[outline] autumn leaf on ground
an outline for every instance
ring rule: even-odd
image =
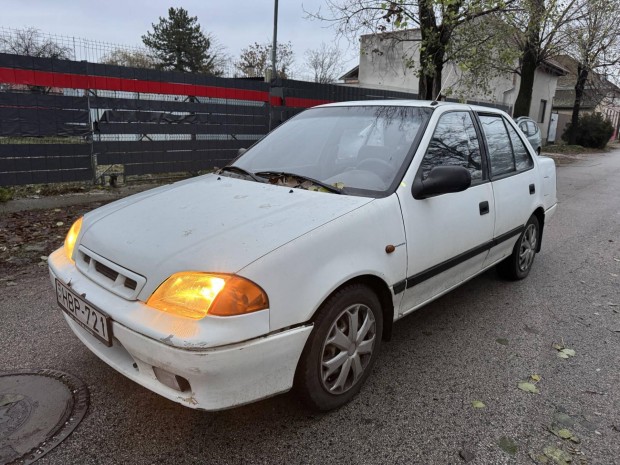
[[[541,376],[537,374],[532,374],[530,378],[531,378],[532,381],[536,383],[540,381],[541,380]]]
[[[485,408],[486,406],[483,402],[476,400],[474,401],[471,402],[471,403],[474,408]]]
[[[545,455],[551,459],[558,465],[568,465],[572,461],[572,457],[566,452],[554,446],[546,446],[543,451]]]
[[[538,388],[533,384],[529,382],[523,381],[522,381],[518,383],[518,388],[526,392],[534,393],[538,393],[540,392]]]
[[[551,428],[548,430],[556,436],[562,439],[566,439],[570,440],[575,443],[579,443],[580,442],[579,438],[572,433],[569,429],[565,428]]]
[[[517,444],[510,438],[504,436],[504,437],[500,438],[498,442],[499,447],[505,452],[510,455],[512,456],[516,455],[518,448]]]

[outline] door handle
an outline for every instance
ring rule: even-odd
[[[480,215],[484,215],[489,213],[490,209],[489,210],[489,205],[488,201],[484,201],[479,203],[479,207]]]
[[[530,195],[533,195],[535,192],[535,184],[530,184],[529,187],[529,191]]]

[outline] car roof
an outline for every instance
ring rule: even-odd
[[[358,106],[398,106],[430,108],[449,107],[456,109],[462,109],[485,112],[494,112],[506,114],[505,112],[497,108],[459,103],[439,101],[400,99],[392,99],[388,100],[374,100],[352,101],[336,102],[320,105],[313,108],[345,107]]]

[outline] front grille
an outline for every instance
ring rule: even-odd
[[[136,300],[140,291],[146,282],[145,278],[101,257],[82,246],[79,246],[79,257],[76,263],[78,269],[92,280],[101,286],[120,296],[129,300]]]
[[[119,273],[97,261],[95,263],[95,270],[108,278],[113,281],[114,281],[118,278]]]

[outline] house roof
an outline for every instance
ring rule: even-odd
[[[555,61],[550,59],[546,59],[539,67],[550,73],[559,77],[567,75],[570,71]]]
[[[354,79],[358,79],[359,75],[359,65],[358,65],[353,68],[338,78],[340,80]]]

